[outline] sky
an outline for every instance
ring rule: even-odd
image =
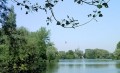
[[[60,51],[74,50],[78,48],[83,51],[86,49],[94,49],[96,48],[108,50],[110,52],[114,52],[115,49],[117,44],[120,40],[120,10],[119,8],[120,4],[120,0],[111,0],[109,3],[109,8],[105,9],[104,7],[102,10],[102,12],[104,16],[101,18],[97,18],[98,23],[94,20],[89,23],[86,25],[79,27],[75,29],[63,28],[59,26],[57,26],[55,21],[53,21],[48,27],[46,24],[46,16],[47,16],[45,12],[40,10],[38,11],[40,12],[32,12],[27,15],[25,14],[25,10],[23,10],[21,11],[20,7],[17,6],[13,3],[15,7],[15,11],[17,15],[16,18],[17,26],[19,27],[23,26],[27,28],[30,31],[35,31],[39,30],[40,27],[47,27],[45,28],[51,31],[50,37],[52,42],[54,42],[56,48]],[[80,23],[83,23],[89,20],[89,19],[87,16],[90,12],[91,14],[94,9],[95,11],[95,7],[83,4],[84,5],[78,5],[73,2],[73,0],[70,1],[64,0],[64,2],[61,2],[58,4],[56,6],[53,10],[54,10],[54,13],[58,20],[60,20],[64,18],[66,18],[67,15],[70,15],[70,17],[74,17],[74,18],[79,20]],[[39,1],[39,3],[42,3],[42,1],[36,0],[33,1],[35,2]]]

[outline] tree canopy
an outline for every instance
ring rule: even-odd
[[[17,28],[16,21],[16,14],[14,12],[14,7],[11,7],[11,9],[9,13],[8,12],[8,17],[5,22],[6,23],[2,23],[2,27],[0,29],[0,72],[3,73],[39,73],[43,72],[46,68],[46,63],[47,57],[46,52],[48,45],[49,41],[50,43],[50,39],[49,37],[50,31],[45,29],[44,27],[41,27],[38,31],[34,32],[30,32],[25,28],[23,27]]]
[[[85,52],[84,57],[88,59],[107,59],[111,58],[110,55],[110,54],[107,50],[101,49],[86,49]]]

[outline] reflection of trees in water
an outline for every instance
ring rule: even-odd
[[[85,64],[85,67],[90,68],[101,68],[108,67],[110,65],[108,64]]]
[[[79,68],[83,66],[82,64],[69,64],[65,66],[69,66],[67,67],[72,68],[74,67],[75,68]]]
[[[45,73],[55,73],[58,69],[58,62],[50,62],[52,63],[47,63],[47,69]]]
[[[59,67],[64,67],[75,68],[79,68],[83,66],[83,64],[59,64]]]
[[[117,62],[116,64],[116,68],[119,68],[120,70],[120,62]]]
[[[74,64],[68,64],[69,69],[70,68],[73,68]]]
[[[40,72],[44,72],[46,69],[47,64],[45,63],[47,62],[40,62],[39,68],[38,69]],[[43,71],[43,70],[44,70],[44,71]]]

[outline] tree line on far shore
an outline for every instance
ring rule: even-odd
[[[111,53],[108,51],[104,49],[100,49],[96,48],[97,49],[85,49],[85,50],[84,54],[83,51],[78,48],[79,49],[64,51],[57,51],[57,49],[56,48],[52,49],[54,48],[48,49],[49,51],[47,54],[48,59],[50,60],[54,60],[57,59],[55,60],[62,59],[107,59],[120,60],[120,43],[119,41],[114,52],[112,53]]]

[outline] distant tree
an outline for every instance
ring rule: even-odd
[[[116,49],[120,49],[120,40],[117,44]]]
[[[66,51],[66,59],[75,59],[75,56],[74,51],[70,50],[69,49],[67,53]]]
[[[120,60],[120,49],[116,49],[114,53],[113,52],[114,56],[114,59]]]
[[[75,57],[78,58],[78,59],[83,57],[83,51],[79,50],[80,49],[75,49],[75,53],[74,51],[75,55]]]
[[[86,49],[85,52],[84,57],[88,59],[94,59],[94,50],[92,49]]]
[[[30,0],[21,0],[23,1],[17,0],[11,0],[12,2],[21,7],[21,9],[24,8],[26,9],[26,14],[27,14],[32,11],[33,12],[38,12],[38,10],[43,10],[47,13],[46,14],[49,12],[52,14],[46,18],[48,19],[46,21],[48,26],[49,24],[52,20],[53,18],[56,22],[56,25],[59,25],[65,28],[73,28],[85,25],[86,24],[93,20],[97,17],[102,17],[103,15],[100,9],[104,8],[108,8],[108,6],[109,8],[108,3],[110,0],[105,1],[107,0],[73,0],[73,2],[79,5],[86,4],[90,6],[92,6],[96,7],[94,11],[93,9],[93,13],[87,14],[89,15],[87,16],[92,18],[88,21],[82,24],[79,24],[78,20],[74,19],[74,18],[67,15],[67,17],[66,15],[67,19],[58,20],[55,15],[53,9],[59,2],[60,4],[60,1],[64,2],[64,0],[44,0],[45,2],[42,7],[42,5],[38,5],[40,4],[37,2],[34,4],[31,3]],[[5,5],[7,4],[7,0],[1,0],[0,2],[0,6],[2,9],[2,11],[0,15],[1,15],[1,20],[5,19],[7,15],[7,11],[9,11],[9,8]],[[3,22],[2,20],[1,22]],[[68,2],[69,4],[69,1]]]
[[[113,54],[114,55],[114,59],[118,59],[116,60],[120,59],[120,42],[118,42],[116,46],[116,48]]]
[[[64,51],[59,51],[58,54],[59,59],[66,59],[66,52]]]
[[[101,49],[94,49],[94,55],[95,59],[106,59],[110,58],[110,54],[107,50]]]
[[[111,59],[115,59],[114,55],[114,51],[113,53],[110,53],[109,58]]]
[[[110,55],[110,54],[107,50],[101,49],[96,49],[98,48],[94,49],[86,49],[85,52],[85,58],[90,59],[107,59],[111,58]]]

